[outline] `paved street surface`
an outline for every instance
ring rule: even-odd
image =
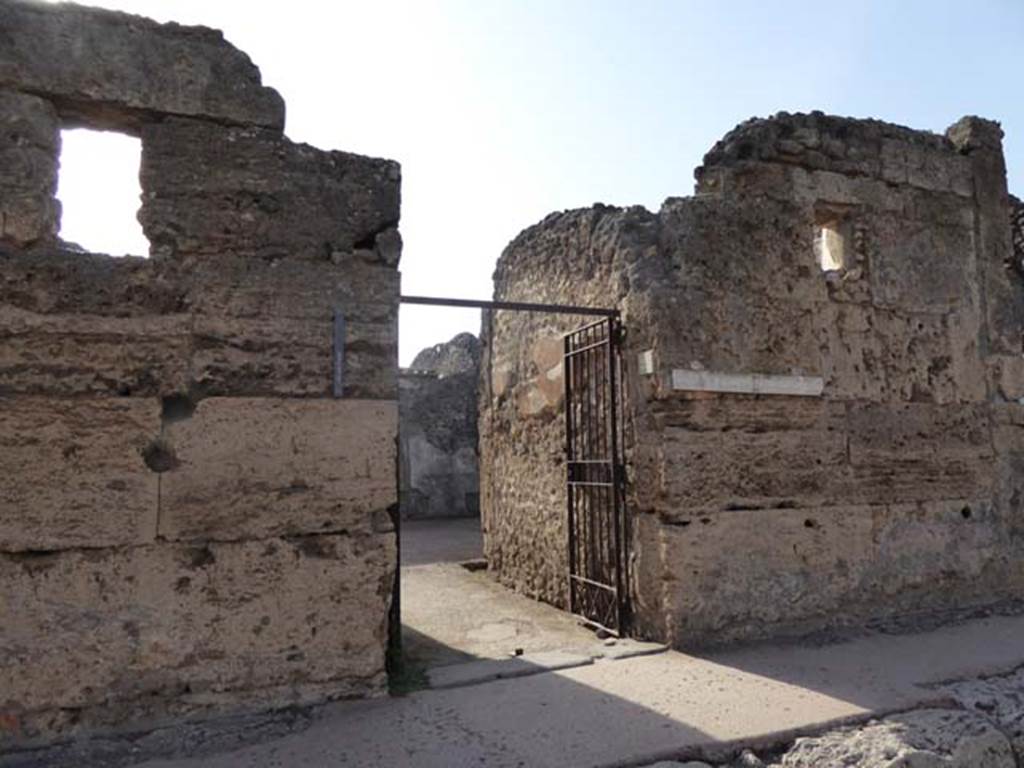
[[[570,615],[549,605],[532,600],[503,587],[484,571],[469,571],[459,563],[481,558],[482,550],[478,518],[449,520],[404,522],[402,532],[401,602],[404,652],[408,663],[424,668],[483,659],[509,659],[517,650],[526,653],[557,650],[583,653],[597,643],[595,636]]]
[[[483,544],[479,518],[451,518],[436,520],[406,520],[401,522],[401,566],[413,566],[446,562],[456,563],[475,560],[483,557]]]
[[[797,732],[813,731],[829,723],[933,703],[937,697],[926,683],[1007,671],[1024,663],[1024,617],[990,617],[915,635],[875,635],[828,646],[776,645],[699,657],[673,652],[614,661],[603,660],[569,669],[451,689],[422,691],[403,697],[325,706],[305,731],[222,754],[187,760],[150,761],[147,768],[206,768],[340,766],[411,768],[507,767],[526,768],[638,765],[669,757],[720,757],[738,743],[755,747],[782,741]]]

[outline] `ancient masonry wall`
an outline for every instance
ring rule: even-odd
[[[1017,198],[1011,195],[1010,197],[1011,207],[1011,213],[1012,241],[1014,256],[1014,262],[1024,271],[1024,202]]]
[[[0,353],[0,749],[29,745],[84,730],[216,710],[240,710],[383,692],[387,617],[396,563],[391,515],[396,504],[398,230],[400,170],[396,163],[294,144],[283,135],[284,105],[247,57],[210,29],[178,26],[107,11],[2,0],[0,7]],[[113,128],[142,138],[140,219],[152,247],[149,259],[84,253],[59,241],[56,187],[61,127]],[[332,394],[332,316],[339,306],[347,317],[343,398]]]
[[[479,471],[477,414],[480,344],[478,337],[462,332],[448,342],[424,349],[415,358],[409,368],[401,371],[399,381],[400,416],[399,420],[400,504],[402,518],[474,517],[479,515]]]
[[[563,334],[594,319],[568,315],[498,311],[484,316],[480,406],[480,460],[481,514],[485,553],[490,568],[501,581],[531,596],[565,608],[567,584],[567,548],[565,482],[564,385],[562,377]],[[520,234],[505,250],[494,274],[495,300],[627,307],[630,318],[643,317],[647,309],[642,266],[656,247],[657,219],[642,208],[625,209],[597,206],[591,209],[554,214]],[[646,331],[642,323],[632,322],[627,347],[642,350]]]
[[[750,121],[726,136],[705,158],[694,197],[667,200],[659,212],[601,207],[552,215],[511,242],[494,275],[498,298],[619,305],[626,329],[628,503],[631,519],[631,587],[636,632],[681,646],[723,643],[974,606],[1020,597],[1024,588],[1021,479],[1024,365],[1021,355],[1023,281],[1012,263],[1010,211],[998,125],[966,117],[940,136],[881,123],[828,117],[817,113]],[[539,359],[563,329],[500,315],[493,322],[484,363],[491,389],[483,395],[482,464],[486,550],[500,578],[523,591],[562,604],[565,596],[564,475],[559,465],[563,439],[558,358]],[[799,394],[755,394],[754,381],[769,385]],[[827,229],[832,263],[822,270],[822,232]]]

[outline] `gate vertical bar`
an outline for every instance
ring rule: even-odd
[[[576,604],[575,583],[573,576],[577,569],[574,503],[574,490],[572,482],[572,462],[575,456],[574,441],[574,412],[572,378],[574,374],[571,355],[571,335],[565,335],[564,340],[563,370],[564,398],[566,417],[566,463],[567,497],[568,583],[568,610],[573,611]]]
[[[617,319],[611,317],[608,321],[609,343],[608,347],[609,407],[610,450],[612,477],[611,495],[614,525],[615,569],[618,621],[618,627],[621,633],[625,629],[627,620],[623,577],[624,561],[622,506],[624,499],[619,498],[623,482],[618,429],[618,373],[620,330]]]

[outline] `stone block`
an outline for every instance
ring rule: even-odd
[[[129,318],[142,316],[175,314],[184,311],[186,299],[186,284],[172,265],[140,257],[114,257],[75,250],[59,245],[43,246],[26,251],[18,251],[0,246],[0,283],[3,287],[3,303],[30,312],[41,314],[69,315],[76,314]]]
[[[993,481],[993,450],[989,414],[986,405],[965,406],[954,408],[924,403],[879,404],[851,403],[848,407],[848,424],[850,484],[845,490],[852,503],[891,503],[991,496]]]
[[[945,403],[949,404],[979,402],[987,398],[986,371],[978,363],[978,314],[973,308],[943,314],[898,312],[853,304],[835,303],[825,308],[821,314],[822,355],[828,396],[837,399]]]
[[[208,539],[221,540],[336,532],[368,533],[374,530],[375,520],[398,500],[395,475],[397,423],[397,403],[387,401],[259,398],[211,398],[200,401],[191,416],[166,423],[163,438],[170,457],[168,470],[161,475],[160,536],[172,540]]]
[[[921,709],[891,715],[881,720],[874,720],[859,728],[846,728],[833,730],[817,736],[798,738],[775,765],[785,768],[817,768],[821,766],[859,765],[865,768],[887,766],[900,763],[919,766],[943,766],[947,768],[1013,768],[1017,762],[1011,743],[1001,730],[980,712],[940,708],[936,709]]]
[[[848,596],[871,556],[872,509],[846,506],[832,508],[736,511],[663,526],[658,546],[660,583],[655,585],[662,596],[660,609],[669,620],[669,640],[675,647],[723,643],[777,633],[781,627],[799,625],[803,619],[833,610],[840,595]]]
[[[191,352],[190,319],[184,315],[132,318],[85,315],[39,315],[0,305],[0,393],[67,395],[156,396],[186,391]]]
[[[188,302],[194,317],[195,348],[190,375],[196,391],[211,396],[327,396],[332,394],[334,313],[337,308],[345,317],[343,392],[346,397],[397,399],[397,354],[399,274],[389,267],[353,264],[346,267],[288,260],[272,264],[241,258],[223,258],[198,262],[190,269]]]
[[[0,712],[21,719],[23,740],[43,737],[62,711],[77,710],[76,725],[85,728],[228,707],[234,711],[380,693],[385,683],[384,654],[395,554],[393,534],[315,536],[200,545],[164,544],[130,548],[0,556],[0,580],[5,585],[4,621],[0,623]]]
[[[666,367],[685,369],[695,366],[724,373],[747,373],[816,376],[821,374],[822,360],[815,315],[797,302],[773,301],[761,295],[744,303],[723,295],[714,298],[695,296],[692,304],[687,299],[684,291],[680,291],[681,304],[703,317],[700,323],[688,322],[682,311],[658,327],[662,362]]]
[[[141,180],[144,196],[140,219],[154,254],[216,258],[228,255],[343,263],[369,261],[394,268],[397,263],[393,233],[399,219],[400,169],[398,163],[341,152],[330,152],[291,142],[274,132],[251,128],[229,128],[193,120],[172,119],[144,126]],[[385,236],[379,247],[377,237]]]
[[[142,258],[119,258],[51,249],[0,253],[0,283],[3,287],[3,302],[0,306],[0,393],[67,395],[155,396],[187,390],[191,350],[191,319],[184,311],[184,291],[177,278]]]
[[[1009,675],[999,676],[986,676],[979,679],[969,679],[948,683],[940,689],[942,694],[951,696],[961,708],[969,712],[981,712],[1005,734],[1009,737],[1018,757],[1024,753],[1024,715],[1020,693],[1024,684],[1024,671],[1019,668]]]
[[[975,269],[976,259],[973,235],[969,227],[949,224],[942,220],[908,220],[905,216],[879,217],[872,222],[873,249],[869,256],[869,267],[873,302],[879,306],[909,312],[943,312],[962,306],[976,287]],[[963,201],[963,206],[969,211],[969,201]]]
[[[792,430],[805,431],[840,426],[844,412],[843,406],[816,399],[794,398],[785,399],[777,398],[712,397],[707,399],[693,400],[668,399],[652,402],[650,407],[652,438],[668,427],[697,432],[741,432],[759,434]]]
[[[862,623],[866,618],[892,617],[984,601],[1020,587],[1006,578],[1015,572],[1005,556],[1005,531],[987,499],[952,499],[925,504],[837,506],[803,509],[742,510],[662,526],[657,546],[647,546],[660,562],[657,567],[647,566],[644,587],[650,601],[662,593],[660,611],[670,618],[671,641],[676,646],[717,644],[819,630],[827,627]]]
[[[885,339],[875,332],[873,325],[874,313],[861,306],[835,303],[825,307],[820,318],[823,353],[822,360],[826,388],[829,398],[879,400],[887,398],[889,394],[889,380],[887,375],[889,363]]]
[[[0,90],[0,189],[4,190],[0,204],[0,242],[20,247],[39,241],[55,238],[59,227],[60,207],[55,198],[60,147],[59,124],[57,114],[52,104],[36,96]]]
[[[282,317],[247,318],[198,316],[194,323],[195,345],[190,368],[190,377],[196,391],[206,396],[281,396],[324,397],[330,395],[332,380],[332,323],[328,316],[317,321]]]
[[[107,547],[151,542],[156,534],[158,490],[157,475],[147,467],[142,454],[160,432],[160,403],[155,399],[125,398],[89,398],[1,397],[0,402],[0,520],[0,551],[9,552],[58,550],[73,547]]]
[[[955,384],[957,399],[960,403],[976,403],[989,400],[991,396],[990,378],[984,365],[978,363],[983,356],[982,313],[977,306],[966,306],[959,310],[949,314],[946,319],[946,327],[950,348],[950,375]]]
[[[58,104],[63,117],[103,128],[130,129],[152,114],[188,115],[224,122],[266,126],[280,131],[284,125],[284,104],[277,92],[262,86],[259,71],[245,54],[226,42],[219,30],[162,23],[124,13],[72,5],[57,6],[14,0],[0,5],[0,86],[42,95]]]
[[[881,346],[887,393],[886,399],[907,402],[929,402],[949,404],[981,402],[987,399],[987,387],[984,368],[978,364],[978,316],[971,306],[940,316],[930,313],[912,314],[875,311],[871,323],[872,331]]]
[[[882,513],[876,513],[873,523],[874,560],[870,569],[861,575],[860,587],[868,594],[885,596],[897,583],[903,593],[930,592],[937,583],[943,583],[952,591],[966,588],[973,582],[977,582],[977,592],[983,594],[986,588],[1014,586],[985,580],[988,570],[993,566],[1002,567],[1009,552],[1002,517],[993,507],[990,487],[984,487],[973,497],[909,502],[887,505]],[[941,605],[942,594],[933,594],[930,599]],[[1003,572],[1008,576],[1012,569]]]
[[[841,412],[817,400],[818,408],[791,406],[795,416],[790,424],[780,423],[776,418],[786,407],[782,405],[766,406],[763,402],[735,399],[714,412],[721,415],[736,408],[737,415],[723,416],[719,426],[693,429],[700,421],[707,422],[707,416],[695,416],[687,427],[666,426],[662,433],[662,468],[658,475],[662,497],[658,510],[674,519],[698,516],[729,509],[815,506],[834,497],[846,474],[846,444]],[[801,411],[811,417],[802,420]]]

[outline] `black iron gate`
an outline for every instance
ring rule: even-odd
[[[570,611],[588,622],[617,635],[623,635],[627,628],[628,614],[626,538],[628,534],[624,512],[620,414],[621,382],[620,342],[621,329],[618,317],[610,317],[581,328],[565,336],[563,373],[565,381]]]

